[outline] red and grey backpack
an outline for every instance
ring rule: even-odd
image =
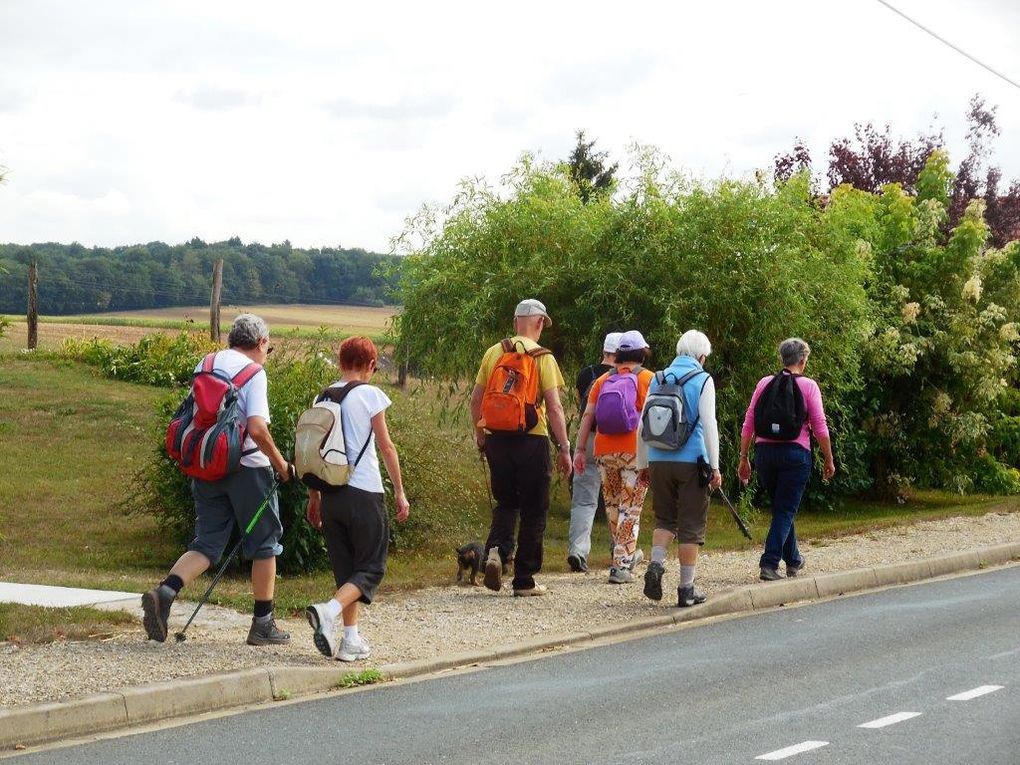
[[[231,378],[224,373],[214,369],[216,353],[210,353],[204,359],[200,370],[193,375],[191,388],[169,424],[166,436],[166,448],[169,455],[188,476],[206,481],[219,480],[238,469],[241,457],[258,450],[242,451],[246,434],[246,419],[238,405],[238,391],[262,370],[262,365],[253,362],[247,365]]]

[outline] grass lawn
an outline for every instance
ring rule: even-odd
[[[0,473],[0,578],[12,581],[142,591],[160,579],[182,550],[162,534],[154,518],[125,514],[117,508],[130,490],[130,477],[151,443],[148,433],[154,425],[153,404],[165,391],[106,379],[92,369],[42,356],[7,354],[0,359],[0,464],[7,468]],[[804,540],[816,540],[950,516],[983,514],[993,509],[1020,510],[1019,498],[962,497],[940,493],[921,493],[907,505],[846,501],[837,511],[798,515],[798,533]],[[470,540],[443,541],[436,549],[392,555],[384,592],[453,582],[456,570],[454,546]],[[748,518],[756,541],[743,540],[722,504],[715,503],[710,513],[707,550],[758,548],[768,527],[767,515],[755,514]],[[570,500],[563,482],[556,479],[546,539],[545,571],[564,571]],[[334,587],[330,573],[281,578],[277,597],[282,610],[297,610],[328,595]],[[250,588],[245,576],[232,576],[220,583],[212,601],[247,609],[251,603]],[[462,509],[476,538],[483,538],[487,526],[488,496],[479,489],[476,505]],[[596,520],[591,564],[608,566],[608,533],[603,519]],[[452,466],[465,481],[481,474],[474,450],[465,443],[465,464]],[[652,531],[651,513],[646,511],[640,542],[647,549]],[[205,583],[195,583],[190,593],[197,598]],[[411,512],[428,512],[428,508],[416,507]]]
[[[119,628],[137,621],[132,615],[122,611],[107,611],[83,606],[63,608],[56,608],[0,603],[0,641],[10,641],[16,643],[47,643],[62,639],[71,640],[101,639],[109,636]]]

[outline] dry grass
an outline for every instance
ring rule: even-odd
[[[41,322],[38,329],[39,349],[43,351],[57,351],[64,339],[71,337],[80,339],[97,337],[110,340],[119,344],[129,344],[137,342],[140,338],[153,332],[152,328],[129,326],[103,326],[78,323],[61,323]],[[19,322],[13,322],[6,336],[0,339],[0,353],[9,353],[23,350],[27,345],[27,323],[23,320]]]
[[[399,307],[375,307],[297,304],[293,305],[223,305],[221,309],[221,322],[230,322],[236,314],[244,312],[254,313],[264,318],[273,329],[328,326],[352,333],[379,334],[387,329],[390,319],[400,311]],[[93,318],[159,319],[174,321],[194,320],[198,324],[208,325],[209,306],[191,306],[96,314],[91,317],[78,317],[82,319]]]
[[[110,637],[126,625],[136,626],[138,620],[131,614],[121,611],[108,611],[82,606],[76,607],[56,608],[0,603],[0,641],[9,641],[16,644],[53,642],[59,640],[100,640]]]

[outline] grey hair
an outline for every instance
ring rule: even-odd
[[[228,336],[228,346],[234,348],[253,349],[264,339],[269,337],[269,327],[263,319],[253,314],[246,313],[237,316],[233,323]]]
[[[692,329],[685,332],[678,341],[676,348],[676,352],[678,356],[688,356],[696,359],[709,356],[712,352],[712,347],[709,338],[701,331]]]
[[[796,365],[807,359],[811,351],[810,347],[806,341],[796,337],[784,340],[779,347],[779,353],[783,366],[790,366]]]

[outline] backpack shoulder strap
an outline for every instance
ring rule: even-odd
[[[510,353],[514,352],[514,344],[510,338],[504,338],[500,344],[502,349],[504,353]]]
[[[211,352],[205,356],[202,362],[201,370],[208,373],[213,371],[216,356],[218,352]]]
[[[260,364],[253,362],[247,365],[232,377],[232,383],[238,390],[242,388],[264,368]]]
[[[551,352],[548,348],[538,347],[526,352],[527,354],[533,358],[537,358],[541,356],[551,354]]]
[[[332,386],[325,388],[316,400],[317,403],[328,400],[340,405],[349,393],[354,389],[362,385],[367,384],[363,381],[352,381],[339,388]]]

